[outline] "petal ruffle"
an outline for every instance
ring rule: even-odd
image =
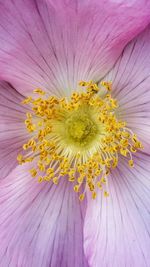
[[[120,117],[128,123],[128,127],[132,129],[138,136],[142,142],[144,146],[145,152],[150,153],[150,26],[145,31],[132,41],[125,49],[120,57],[118,61],[112,70],[104,79],[107,80],[112,80],[113,85],[113,89],[112,93],[115,98],[119,101],[120,109]]]
[[[93,201],[89,197],[88,201],[84,232],[85,238],[85,252],[91,267],[138,267],[146,267],[150,266],[150,256],[149,252],[150,244],[150,200],[149,196],[150,192],[150,158],[142,153],[137,156],[135,169],[127,169],[125,162],[120,163],[119,168],[115,170],[109,180],[109,191],[110,195],[107,199],[102,196],[101,192],[99,192],[98,198]]]
[[[0,0],[0,77],[10,82],[24,94],[37,87],[41,87],[57,94],[61,94],[64,88],[66,95],[68,90],[76,88],[78,81],[82,79],[89,80],[93,79],[97,81],[112,67],[125,45],[139,32],[145,28],[149,21],[150,5],[149,1],[142,0],[126,1],[95,0],[85,1],[68,1],[62,0],[58,1],[38,0],[22,0],[6,1]]]
[[[12,86],[5,82],[0,81],[0,179],[1,179],[7,176],[12,169],[16,167],[17,163],[17,154],[22,150],[22,146],[26,141],[28,136],[25,127],[24,123],[25,117],[25,112],[28,110],[22,105],[21,104],[21,100],[22,102],[23,98]]]
[[[86,267],[88,266],[85,259],[83,249],[83,223],[85,211],[86,200],[81,207],[81,202],[79,202],[78,197],[73,190],[72,185],[66,180],[61,181],[57,186],[50,183],[40,184],[28,175],[27,166],[18,166],[7,178],[0,183],[0,215],[0,266],[4,267],[8,266],[13,267],[57,267],[64,267],[68,266],[75,267]]]

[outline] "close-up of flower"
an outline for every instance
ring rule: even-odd
[[[150,104],[150,0],[145,0],[0,0],[0,267],[150,267]]]

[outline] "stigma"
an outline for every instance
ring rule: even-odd
[[[31,176],[39,182],[51,182],[57,185],[61,179],[66,179],[73,184],[74,191],[78,193],[81,201],[85,198],[85,193],[89,190],[93,199],[95,199],[100,188],[105,197],[109,197],[108,182],[108,178],[112,169],[117,167],[120,157],[125,158],[129,167],[134,167],[133,154],[139,149],[143,148],[141,143],[133,132],[127,127],[126,123],[118,118],[118,105],[117,100],[112,98],[111,94],[112,86],[111,82],[102,81],[99,86],[92,81],[88,82],[82,81],[79,84],[80,90],[74,91],[70,97],[59,98],[55,96],[49,96],[44,91],[39,88],[34,90],[35,97],[30,96],[23,100],[22,104],[26,104],[30,106],[31,111],[26,113],[25,125],[27,130],[31,137],[23,146],[24,152],[16,157],[20,165],[29,162],[33,162],[33,167],[30,171]]]

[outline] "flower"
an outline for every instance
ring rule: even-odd
[[[150,102],[149,79],[150,50],[149,43],[150,36],[149,19],[150,4],[146,1],[115,1],[38,0],[0,1],[0,114],[0,215],[0,267],[53,267],[60,266],[83,267],[87,266],[98,267],[116,267],[120,266],[145,267],[150,265],[149,250],[150,245],[149,232],[149,172],[150,160],[149,156],[150,140],[149,106]],[[104,197],[98,187],[91,196],[93,186],[90,182],[88,189],[81,182],[81,196],[73,190],[75,180],[68,182],[68,168],[69,168],[69,178],[76,178],[75,171],[76,163],[82,174],[87,168],[98,171],[94,178],[99,177],[101,168],[96,163],[97,156],[86,165],[90,155],[97,152],[96,147],[105,143],[105,162],[101,162],[98,156],[98,162],[110,171],[106,182],[103,176]],[[54,167],[48,165],[47,181],[43,181],[46,165],[42,165],[41,158],[48,160],[49,147],[51,148]],[[110,168],[110,160],[114,154],[111,141],[115,140],[117,155],[114,162],[115,168]],[[60,159],[63,164],[61,171],[67,172],[60,175],[53,175]],[[36,177],[37,170],[42,173],[38,182],[30,176]],[[135,168],[129,168],[126,154],[130,155],[128,163]],[[56,138],[59,143],[59,154],[56,145]],[[85,178],[91,179],[90,171]],[[86,160],[81,164],[81,156]],[[68,167],[68,159],[73,162]],[[134,154],[135,149],[139,150]]]

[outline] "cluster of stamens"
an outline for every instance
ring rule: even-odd
[[[97,194],[97,188],[101,189],[106,197],[109,195],[107,187],[107,177],[112,169],[118,165],[118,156],[121,155],[127,158],[130,167],[134,166],[132,154],[142,147],[142,145],[135,134],[131,130],[126,127],[126,123],[117,118],[117,112],[118,104],[116,100],[112,98],[110,93],[111,89],[111,83],[107,82],[101,82],[101,85],[106,93],[101,94],[102,89],[96,84],[91,81],[87,83],[83,81],[79,83],[81,91],[72,93],[70,99],[65,98],[58,98],[54,96],[46,96],[46,93],[40,89],[33,90],[37,97],[29,97],[24,100],[22,104],[29,104],[31,112],[26,113],[25,123],[27,130],[31,135],[31,137],[26,144],[22,145],[25,152],[17,157],[19,164],[29,162],[33,162],[33,167],[30,171],[32,177],[36,178],[39,183],[44,182],[52,182],[56,185],[64,177],[74,184],[74,191],[79,193],[79,199],[83,201],[86,190],[90,190],[92,194],[92,198],[95,199]]]

